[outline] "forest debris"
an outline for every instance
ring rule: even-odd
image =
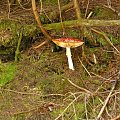
[[[72,85],[80,90],[84,91],[89,94],[92,95],[93,95],[93,93],[86,89],[75,84],[71,81],[68,79],[67,79],[70,84],[72,84]]]
[[[90,77],[92,77],[90,73],[82,62],[78,56],[79,61],[83,67]]]
[[[114,83],[110,92],[103,104],[103,105],[96,119],[94,120],[99,120],[105,109],[107,104],[108,104],[108,102],[113,92],[113,91],[115,88],[117,81],[114,81]]]
[[[15,53],[15,62],[18,62],[20,51],[20,46],[22,38],[23,32],[22,34],[23,31],[21,29],[21,31],[18,36],[19,36],[19,37],[16,50]]]
[[[120,116],[120,114],[114,118],[110,119],[113,120],[119,120]]]
[[[75,20],[63,21],[63,23],[66,28],[69,27],[69,28],[83,26],[90,26],[88,27],[97,26],[119,26],[120,24],[120,20],[93,20],[83,19],[81,20]],[[59,29],[57,30],[62,29],[61,23],[52,23],[50,24],[44,24],[44,27],[48,30],[57,29]]]
[[[43,42],[37,46],[33,47],[33,48],[37,49],[46,44],[47,43],[49,42],[47,40]]]
[[[69,104],[63,111],[57,118],[54,119],[57,120],[61,117],[63,116],[63,115],[72,104],[73,106],[74,102],[82,95],[77,96],[72,102],[69,103]]]
[[[97,30],[92,28],[91,30],[98,34],[103,36],[106,41],[114,48],[117,52],[118,53],[120,54],[120,52],[113,44],[110,40],[106,35],[106,34]]]
[[[14,93],[24,95],[36,95],[42,98],[51,97],[55,96],[53,97],[60,97],[58,96],[63,97],[66,95],[60,94],[50,94],[42,95],[38,93],[30,92],[25,92],[13,90],[10,89],[0,88],[0,91],[5,91]]]

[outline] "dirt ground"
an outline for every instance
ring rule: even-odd
[[[13,79],[5,85],[0,87],[0,120],[91,120],[89,119],[98,120],[120,120],[120,52],[120,26],[113,27],[100,27],[99,30],[103,31],[110,35],[115,48],[108,43],[103,42],[103,38],[100,39],[100,36],[93,35],[95,39],[99,40],[99,44],[95,45],[88,44],[84,44],[84,49],[80,47],[71,50],[75,70],[73,71],[68,68],[68,64],[67,59],[64,48],[58,52],[52,52],[53,47],[50,42],[37,49],[33,49],[33,47],[38,45],[46,39],[42,35],[42,39],[32,44],[28,49],[21,51],[21,57],[19,62],[15,64],[16,68],[15,74]],[[35,23],[34,17],[31,9],[29,10],[31,3],[25,9],[18,7],[11,9],[10,19],[19,20],[25,24]],[[111,19],[119,19],[120,5],[120,1],[118,0],[111,1],[113,9],[115,9],[114,14]],[[107,2],[100,0],[98,1],[90,1],[89,7],[88,11],[94,10],[96,7],[100,7],[107,4]],[[0,4],[0,18],[3,19],[7,8],[7,3],[4,3],[4,5]],[[97,12],[95,16],[92,17],[95,19],[107,19],[107,17]],[[80,1],[81,6],[81,10],[84,14],[87,3],[83,0],[82,2]],[[14,65],[14,61],[9,61],[3,65],[11,64]],[[71,11],[68,11],[68,15],[65,19],[70,15]],[[51,7],[49,3],[49,7],[44,10],[48,11],[48,8]],[[67,33],[73,36],[75,35],[71,33]],[[96,26],[94,29],[98,29]],[[79,28],[76,29],[79,31]],[[84,54],[81,53],[84,51]]]

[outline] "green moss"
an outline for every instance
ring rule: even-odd
[[[66,31],[68,32],[66,33],[70,36],[68,37],[73,37],[77,38],[81,35],[80,34],[78,30],[70,29]]]
[[[21,25],[18,23],[14,21],[10,20],[1,20],[0,23],[0,30],[8,31],[12,34],[11,35],[15,34],[19,32],[18,30],[20,29]]]
[[[110,33],[109,37],[111,41],[114,45],[120,44],[120,37],[115,37],[111,34]]]
[[[20,115],[15,116],[10,119],[12,120],[24,120],[25,119],[25,115],[24,114],[20,114]]]
[[[89,100],[87,103],[87,109],[89,114],[88,115],[90,119],[93,119],[98,115],[99,111],[100,110],[96,109],[96,106],[99,106],[101,103],[100,98],[98,96],[94,96],[96,97],[93,97],[90,99]]]
[[[62,75],[58,75],[55,73],[46,73],[48,74],[44,76],[50,75],[49,76],[49,79],[47,76],[45,80],[45,78],[41,80],[38,86],[41,88],[44,93],[51,93],[53,92],[58,93],[56,92],[60,93],[58,92],[64,92],[62,91],[66,88],[64,87],[67,86],[67,82],[62,80],[63,78],[63,76]],[[51,69],[47,68],[46,68],[47,71]]]
[[[100,85],[100,80],[96,80],[98,79],[94,80],[91,82],[97,85]]]
[[[0,55],[5,55],[5,58],[8,58],[8,56],[13,55],[15,53],[19,38],[20,33],[22,32],[22,36],[20,46],[20,51],[24,49],[28,48],[32,41],[34,41],[34,37],[35,39],[36,37],[40,32],[41,31],[38,31],[36,26],[34,24],[28,25],[23,25],[17,22],[10,20],[1,20],[0,23],[0,36],[2,36],[2,40],[0,40],[0,44],[3,46],[1,50],[0,51]]]
[[[15,77],[16,71],[16,65],[14,64],[9,63],[7,64],[0,64],[0,86],[2,86],[9,82],[10,81]]]
[[[3,55],[9,55],[10,54],[12,50],[10,49],[6,49],[8,50],[3,51],[5,50],[0,50],[0,54]]]
[[[110,45],[105,38],[101,36],[102,37],[98,37],[98,36],[94,34],[95,39],[96,37],[96,42],[100,44],[100,46],[110,46]],[[120,37],[118,36],[116,37],[111,34],[106,34],[106,35],[114,45],[120,44]]]
[[[84,118],[85,113],[84,115],[85,108],[84,103],[78,103],[78,102],[74,104],[74,107],[76,111],[76,115],[75,117],[73,106],[73,104],[64,112],[63,117],[67,120],[71,118],[73,120],[78,120],[80,118]],[[61,109],[57,109],[52,112],[51,113],[52,117],[55,118],[59,116],[59,114],[61,114],[64,110],[66,108],[59,108]]]
[[[108,45],[107,41],[103,38],[99,37],[98,39],[97,37],[97,41],[101,44],[99,45],[104,46]]]
[[[32,25],[24,25],[23,32],[23,36],[29,36],[27,37],[34,36],[38,33],[37,28],[34,24],[30,24]]]

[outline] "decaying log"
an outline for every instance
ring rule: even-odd
[[[86,27],[99,26],[97,27],[102,26],[120,26],[120,20],[91,20],[83,19],[81,20],[77,20],[63,21],[64,26],[68,28],[69,26],[69,28],[81,26],[88,26]],[[50,24],[44,24],[44,26],[47,30],[58,29],[62,29],[61,23],[52,23]]]

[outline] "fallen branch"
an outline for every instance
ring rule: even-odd
[[[83,26],[89,27],[94,26],[120,26],[120,20],[93,20],[84,19],[80,20],[75,20],[63,21],[63,23],[65,28],[69,28]],[[44,26],[47,30],[58,29],[62,29],[61,23],[60,22],[58,23],[44,24]]]
[[[61,105],[50,102],[48,103],[43,101],[42,104],[44,105],[40,105],[36,107],[32,107],[31,109],[24,111],[17,112],[15,113],[11,113],[10,115],[14,116],[18,115],[23,114],[34,112],[40,111],[38,112],[41,114],[45,114],[49,109],[50,111],[52,106],[53,107],[61,106]]]
[[[103,36],[106,41],[114,48],[117,52],[118,53],[120,54],[120,51],[115,47],[111,41],[106,35],[105,33],[99,31],[92,28],[91,30],[100,35]]]
[[[78,56],[79,61],[83,67],[90,77],[92,77],[90,73],[87,69],[82,62]]]
[[[91,95],[93,95],[93,93],[86,89],[75,84],[71,81],[68,79],[67,79],[70,84],[72,84],[72,85],[80,90],[85,92]]]
[[[34,49],[38,49],[39,48],[49,42],[46,40],[37,46],[33,47]]]
[[[59,96],[64,97],[66,95],[60,94],[52,94],[42,95],[38,93],[30,92],[25,92],[17,91],[9,89],[4,89],[0,88],[0,91],[5,91],[14,93],[24,95],[36,95],[43,98],[50,97],[52,97],[55,96],[53,97],[57,96],[55,97]]]
[[[69,104],[63,111],[57,118],[54,119],[57,120],[62,116],[63,116],[67,109],[73,104],[74,104],[75,100],[76,102],[77,100],[81,95],[80,95],[77,97],[70,103]]]
[[[94,120],[99,120],[105,109],[107,104],[108,104],[108,102],[113,92],[113,91],[115,88],[117,81],[114,81],[114,83],[110,92],[103,104],[103,105],[96,119]]]

